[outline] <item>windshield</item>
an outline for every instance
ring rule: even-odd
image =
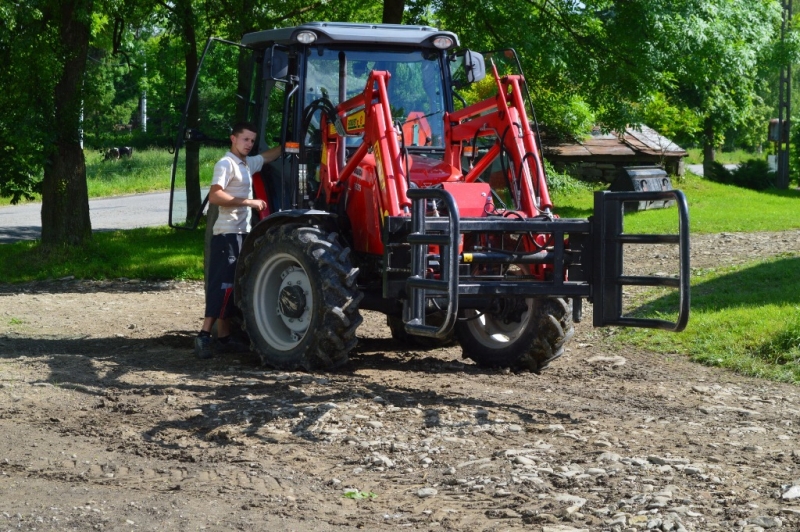
[[[304,107],[321,98],[327,98],[335,105],[358,94],[364,90],[369,73],[373,70],[386,70],[392,75],[387,88],[393,119],[402,127],[404,143],[408,145],[435,147],[443,147],[443,114],[445,110],[443,95],[443,78],[438,53],[421,50],[396,52],[383,50],[379,51],[319,48],[312,48],[307,59]],[[313,137],[306,136],[306,145],[314,144]]]

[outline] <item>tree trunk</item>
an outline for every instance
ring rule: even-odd
[[[382,22],[386,24],[402,24],[405,5],[405,0],[384,0],[383,9]]]
[[[703,171],[705,176],[710,176],[713,172],[712,164],[715,160],[715,155],[716,141],[714,133],[714,126],[712,121],[709,117],[705,119],[703,134]]]
[[[64,61],[63,69],[55,87],[53,126],[53,145],[45,148],[44,176],[42,186],[42,243],[46,245],[80,245],[91,238],[91,231],[85,161],[79,135],[84,78],[90,35],[90,25],[93,0],[62,0],[55,3],[56,11],[54,18],[58,25]]]
[[[199,123],[199,110],[198,95],[199,87],[191,94],[191,88],[198,69],[198,57],[197,42],[192,11],[191,2],[185,1],[180,4],[181,24],[185,41],[185,92],[188,103],[186,125],[188,129],[197,130]],[[201,209],[202,201],[199,172],[199,154],[200,146],[198,142],[190,140],[185,143],[186,160],[185,165],[185,173],[187,212],[187,223],[193,223],[195,218]]]
[[[262,85],[262,80],[257,80],[253,84],[254,67],[252,60],[253,54],[252,50],[241,49],[238,54],[237,73],[237,95],[235,117],[230,118],[233,122],[246,121],[254,122],[257,118],[252,102],[255,98],[251,91],[253,87]],[[257,29],[252,17],[244,16],[238,16],[232,34],[235,40],[240,40],[244,35]],[[242,13],[251,13],[255,8],[255,2],[251,0],[242,0]],[[254,150],[258,152],[263,151],[265,139],[261,139],[261,143],[254,146]],[[259,102],[255,102],[255,106],[259,107]]]
[[[252,51],[243,49],[239,51],[237,63],[237,87],[236,92],[237,96],[235,104],[235,117],[230,117],[231,123],[242,121],[254,121],[255,119],[253,104],[250,102],[254,99],[250,89],[253,87],[253,78]],[[254,147],[257,151],[260,147],[257,143]],[[261,80],[257,80],[259,85]],[[258,102],[254,103],[257,107]]]

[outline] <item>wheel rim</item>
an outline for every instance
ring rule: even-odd
[[[520,316],[520,320],[506,323],[501,317],[490,313],[484,313],[479,316],[479,311],[470,309],[465,311],[466,324],[477,342],[490,349],[501,349],[510,345],[519,339],[527,329],[532,318],[534,302],[533,298],[525,298],[526,309]],[[512,265],[508,272],[510,276],[526,275],[528,270],[525,266]]]
[[[527,310],[521,314],[520,321],[507,323],[502,319],[491,314],[485,313],[479,315],[478,311],[470,309],[465,311],[465,316],[469,321],[465,322],[475,340],[484,346],[495,349],[506,347],[519,339],[522,334],[526,331],[532,316],[531,310],[533,303],[533,299],[526,299]]]
[[[271,255],[262,265],[256,276],[253,295],[254,303],[254,315],[259,332],[270,347],[280,351],[287,351],[299,346],[308,331],[313,311],[312,287],[307,272],[295,258],[285,253]]]

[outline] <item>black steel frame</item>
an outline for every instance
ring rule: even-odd
[[[616,325],[682,331],[688,322],[690,294],[689,227],[688,206],[684,194],[678,190],[646,192],[615,192],[603,191],[595,193],[595,215],[590,219],[528,219],[493,217],[461,218],[453,197],[442,188],[409,189],[408,195],[412,202],[412,218],[386,220],[396,227],[411,224],[407,239],[411,253],[410,274],[405,283],[408,306],[404,319],[407,333],[443,339],[456,323],[460,304],[474,299],[511,296],[572,298],[578,304],[583,297],[594,304],[593,326]],[[676,322],[623,316],[622,296],[624,286],[660,286],[680,290],[678,314]],[[678,216],[678,233],[652,235],[623,233],[624,202],[675,200]],[[625,244],[673,244],[679,247],[679,276],[675,277],[623,275]],[[551,234],[553,248],[532,253],[478,252],[459,254],[459,242],[463,233]],[[481,280],[459,275],[459,266],[476,263],[497,264],[553,264],[551,280]],[[432,299],[445,316],[436,326],[427,324],[426,317]],[[444,206],[445,216],[435,217],[426,216],[426,206],[432,199]],[[434,257],[427,252],[430,245],[439,245],[440,253]],[[564,249],[568,235],[571,248]],[[580,303],[574,308],[579,319]]]

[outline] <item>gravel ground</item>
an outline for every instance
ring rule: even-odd
[[[458,346],[422,351],[394,343],[380,315],[365,312],[357,349],[346,368],[330,373],[283,372],[261,367],[250,354],[197,362],[190,347],[202,312],[202,285],[194,283],[90,282],[66,281],[0,287],[0,530],[315,530],[613,531],[800,530],[800,390],[795,386],[768,382],[690,363],[682,353],[662,355],[612,343],[613,330],[592,330],[589,305],[566,354],[541,375],[478,368],[462,358]],[[779,233],[706,235],[692,239],[693,268],[710,268],[800,250],[800,231]],[[657,272],[673,259],[668,252],[639,251],[634,271]]]

